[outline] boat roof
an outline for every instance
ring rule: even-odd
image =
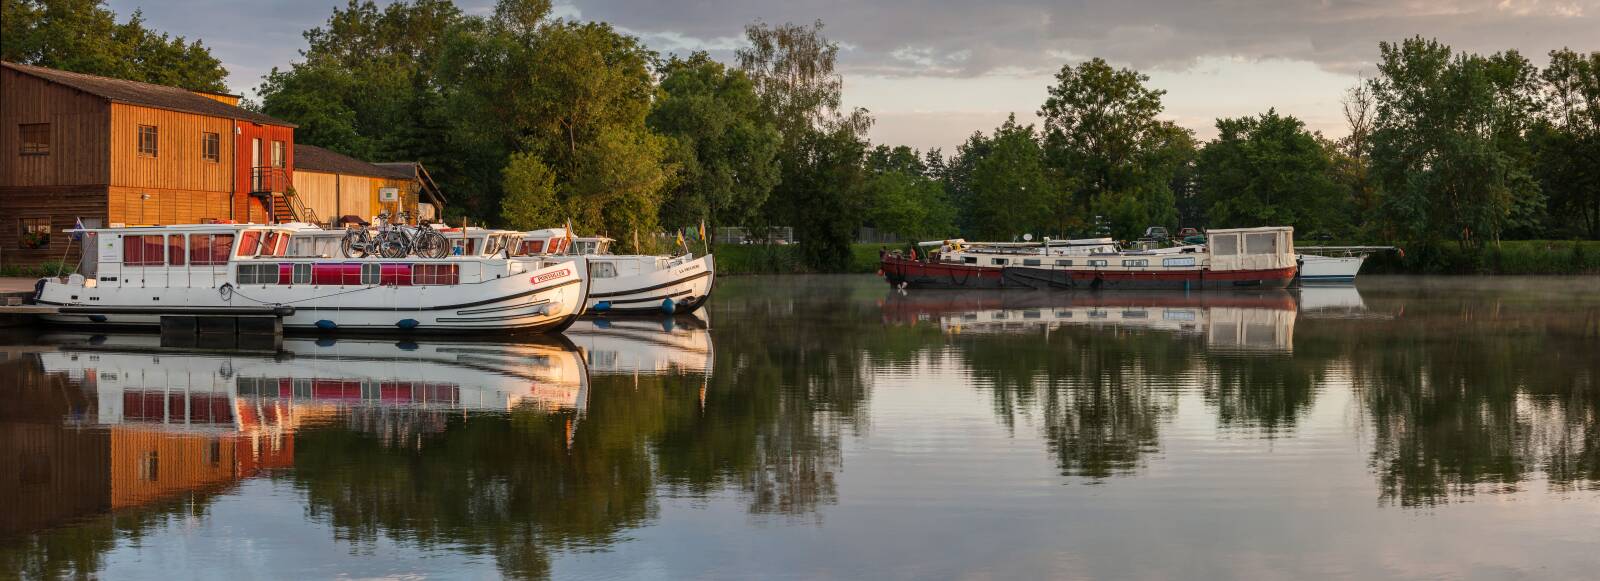
[[[1236,233],[1269,232],[1293,232],[1293,227],[1287,226],[1268,226],[1266,227],[1234,228],[1226,229],[1210,229],[1206,232],[1208,235]]]
[[[130,226],[99,228],[66,229],[65,232],[81,232],[131,234],[143,234],[167,232],[235,232],[247,229],[261,230],[266,229],[291,232],[297,230],[298,225],[283,224],[231,223],[233,224],[192,224],[145,226]]]

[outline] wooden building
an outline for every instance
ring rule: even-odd
[[[442,197],[420,163],[410,162],[373,164],[323,148],[302,144],[298,148],[297,166],[293,178],[295,196],[322,221],[336,221],[343,216],[355,216],[369,221],[382,210],[394,211],[398,208],[404,209],[414,217],[428,217],[428,211],[442,208]],[[392,187],[397,190],[399,202],[385,203],[380,200],[382,189]]]
[[[293,125],[237,106],[237,97],[5,62],[0,64],[0,264],[34,264],[67,256],[68,238],[61,233],[81,219],[86,226],[183,224],[213,221],[263,222],[284,217],[273,210],[288,193],[294,169]]]

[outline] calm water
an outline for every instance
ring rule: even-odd
[[[902,296],[871,277],[727,278],[703,318],[580,324],[562,341],[492,343],[289,338],[278,349],[163,346],[159,337],[51,332],[7,337],[0,359],[0,576],[127,579],[490,578],[498,577],[631,578],[1593,578],[1600,567],[1600,279],[1379,279],[1351,287],[1268,294],[979,294],[925,291]]]

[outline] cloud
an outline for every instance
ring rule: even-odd
[[[1331,71],[1350,72],[1371,66],[1379,42],[1419,35],[1437,38],[1460,49],[1488,53],[1514,47],[1532,55],[1564,46],[1590,50],[1600,49],[1600,0],[1440,0],[1223,0],[1214,2],[1131,0],[1112,2],[972,2],[965,0],[838,2],[827,0],[708,0],[642,3],[630,0],[573,0],[586,18],[604,20],[643,34],[671,32],[688,38],[727,39],[753,21],[807,23],[821,17],[831,38],[856,48],[841,55],[841,71],[877,74],[979,76],[1001,69],[1045,71],[1060,67],[1063,55],[1097,56],[1142,69],[1182,70],[1207,57],[1309,61]]]

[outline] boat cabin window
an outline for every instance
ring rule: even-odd
[[[381,283],[381,264],[373,263],[365,263],[361,264],[360,279],[360,284],[367,285],[376,285]]]
[[[291,280],[292,284],[310,284],[312,281],[312,264],[308,262],[306,263],[293,263],[291,266]]]
[[[181,266],[185,264],[186,254],[186,235],[171,235],[167,237],[168,261],[168,265]]]
[[[963,258],[965,263],[970,264],[977,264],[977,257],[968,256]]]
[[[195,234],[189,236],[189,262],[194,266],[226,264],[235,238],[235,234]]]
[[[459,265],[453,264],[414,264],[412,268],[412,275],[411,284],[416,285],[454,285],[459,284]]]
[[[123,237],[123,265],[128,266],[157,266],[164,265],[165,239],[164,235],[131,235]]]
[[[1056,266],[1065,267],[1069,267],[1073,266],[1073,261],[1068,259],[1058,259],[1056,262]]]
[[[995,258],[991,260],[993,265],[1005,265],[1008,263],[1008,259],[999,258]]]
[[[1219,256],[1232,256],[1238,254],[1238,238],[1236,234],[1221,234],[1211,237],[1211,249],[1213,254]]]
[[[1088,266],[1093,267],[1103,267],[1109,265],[1107,260],[1088,260]]]
[[[242,257],[249,257],[258,255],[261,244],[261,238],[262,232],[258,231],[247,231],[242,234],[236,255]]]
[[[617,269],[614,263],[607,261],[596,261],[591,264],[591,274],[593,278],[613,278],[617,276]]]
[[[1127,267],[1144,267],[1148,266],[1148,259],[1126,259],[1122,261],[1122,266]]]
[[[461,239],[456,239],[452,241],[452,254],[458,256],[473,256],[477,255],[476,250],[478,246],[476,238],[463,238]]]
[[[518,255],[528,256],[540,254],[543,250],[544,240],[531,240],[527,241],[523,241]]]
[[[1266,232],[1264,233],[1250,233],[1245,235],[1246,245],[1246,253],[1254,255],[1269,254],[1277,254],[1277,232]]]
[[[1025,267],[1026,266],[1040,266],[1042,262],[1038,259],[1024,259],[1023,263]]]
[[[1165,267],[1188,267],[1195,266],[1196,262],[1194,257],[1181,257],[1177,258],[1164,258],[1162,264]]]
[[[238,285],[264,285],[277,284],[279,276],[279,266],[275,263],[243,263],[238,266],[237,281]]]

